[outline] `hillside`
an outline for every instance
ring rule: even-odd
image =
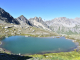
[[[52,32],[44,21],[42,21],[42,18],[37,18],[37,17],[29,19],[29,20],[25,17],[22,15],[19,17],[14,19],[9,13],[4,10],[5,9],[0,8],[0,32],[1,30],[0,34],[0,38],[11,36],[16,35],[21,35],[28,36],[41,37],[51,36],[58,35],[57,33]]]
[[[79,22],[80,18],[71,19],[64,17],[58,17],[60,18],[55,18],[51,20],[47,21],[45,21],[46,24],[55,32],[56,32],[60,34],[79,34],[80,32],[80,20]]]
[[[19,17],[15,19],[18,20],[21,26],[23,26],[28,25],[33,26],[29,20],[25,17],[22,15]]]
[[[51,30],[47,24],[43,21],[41,17],[37,18],[39,17],[33,17],[35,18],[30,18],[29,21],[36,27],[40,28],[51,31]]]
[[[2,40],[4,38],[8,38],[9,36],[22,35],[26,37],[30,36],[35,37],[47,37],[56,36],[60,36],[60,35],[56,33],[64,34],[68,34],[68,33],[70,34],[75,33],[73,34],[78,33],[76,34],[80,33],[80,28],[79,30],[80,24],[80,22],[77,20],[80,20],[80,18],[70,19],[69,19],[65,17],[56,18],[50,21],[48,21],[44,22],[41,17],[30,18],[29,20],[25,17],[22,15],[19,17],[14,19],[12,16],[1,8],[0,9],[0,40]],[[0,48],[0,60],[5,60],[3,59],[10,60],[62,60],[66,59],[66,60],[68,59],[73,60],[77,60],[77,59],[79,60],[80,59],[79,55],[80,57],[80,53],[79,51],[77,52],[76,50],[71,52],[66,52],[54,53],[42,54],[44,55],[40,54],[28,55],[29,56],[23,55],[25,56],[21,55],[17,55],[11,54],[11,53],[4,50]],[[65,37],[71,39],[75,39],[75,42],[79,42],[79,45],[80,45],[80,41],[79,41],[80,39],[79,37],[80,35],[64,35]],[[53,31],[50,30],[52,29]],[[79,48],[80,46],[77,47]],[[1,41],[0,43],[1,45]]]
[[[0,8],[0,21],[3,22],[1,21],[9,23],[19,24],[19,22],[15,19],[7,12],[4,10],[4,9]]]

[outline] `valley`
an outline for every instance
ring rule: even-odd
[[[77,49],[74,49],[74,51],[65,52],[55,53],[47,53],[42,55],[42,54],[26,55],[25,56],[23,55],[18,54],[18,55],[11,54],[10,52],[6,51],[5,51],[2,49],[0,49],[0,58],[2,59],[6,58],[4,59],[8,59],[11,55],[11,58],[9,58],[14,60],[14,58],[17,60],[21,58],[22,59],[33,60],[53,60],[53,59],[55,60],[60,59],[58,60],[62,59],[60,60],[69,59],[74,60],[78,59],[78,60],[80,59],[79,55],[80,57],[80,36],[79,38],[80,34],[80,22],[77,20],[80,20],[80,18],[70,19],[69,19],[65,17],[56,18],[52,20],[48,21],[43,21],[41,17],[37,18],[39,17],[36,17],[28,19],[22,15],[17,18],[12,17],[9,13],[4,10],[5,9],[0,8],[0,45],[1,43],[2,45],[1,40],[7,38],[11,36],[18,36],[33,37],[46,37],[57,36],[61,36],[59,37],[63,36],[67,39],[73,39],[71,40],[75,43],[77,42],[79,43]],[[6,56],[8,57],[5,57]],[[29,58],[30,56],[30,59]]]

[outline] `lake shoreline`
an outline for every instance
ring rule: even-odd
[[[2,45],[2,42],[0,40],[0,45]]]
[[[70,49],[66,51],[61,51],[51,52],[47,52],[35,53],[36,54],[42,54],[40,55],[51,53],[58,53],[63,52],[67,52],[76,51],[74,49],[78,48],[76,47],[78,46],[75,47]],[[11,52],[11,51],[4,49],[6,48],[1,48],[3,52],[4,51],[6,53],[12,54],[15,55],[20,55],[18,54],[25,56],[26,55],[35,55],[33,54],[25,54],[17,53],[19,54],[14,53]]]
[[[74,49],[78,49],[79,43],[76,42],[74,42],[76,44],[76,47],[71,49],[69,51],[59,51],[59,52],[45,52],[45,53],[36,53],[36,54],[46,54],[46,53],[60,53],[60,52],[70,52],[70,51],[74,51]],[[40,38],[53,38],[54,39],[54,38],[59,38],[63,36],[40,37]],[[10,54],[15,54],[10,51],[9,51],[3,48],[2,48],[3,50],[4,51],[10,53]],[[22,55],[25,55],[25,54],[22,54]],[[33,54],[30,54],[30,55],[33,55]],[[18,56],[19,54],[17,54]],[[71,39],[68,39],[71,40]],[[53,37],[55,37],[53,38]],[[66,38],[66,37],[65,37]],[[16,55],[16,54],[15,55]]]
[[[75,48],[77,47],[73,48],[66,51],[62,51],[50,52],[38,53],[35,54],[45,55],[43,54],[55,53],[66,52],[70,52],[75,50],[73,49],[77,49]],[[21,54],[24,55],[35,55],[33,54]]]
[[[71,41],[77,45],[77,47],[75,48],[78,52],[80,49],[79,48],[80,48],[79,42],[75,41],[75,40],[68,38],[67,39],[71,40]],[[65,37],[66,38],[66,37]]]
[[[69,39],[70,40],[74,43],[75,43],[76,47],[77,46],[74,50],[76,49],[78,52],[80,49],[79,50],[80,46],[79,43],[72,39],[68,38],[67,38],[64,36],[52,36],[50,37],[46,37],[49,38],[56,38],[65,37],[65,39]],[[45,37],[39,37],[42,38],[47,38]]]

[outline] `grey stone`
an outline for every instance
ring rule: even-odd
[[[25,18],[22,14],[20,17],[16,18],[20,23],[23,27],[24,26],[27,24],[31,26],[33,26],[27,18]]]
[[[18,21],[12,17],[9,13],[4,10],[5,9],[0,8],[0,20],[4,21],[5,22],[10,23],[19,24],[19,21]]]
[[[80,20],[79,22],[80,18],[71,19],[64,17],[58,17],[60,18],[55,18],[51,20],[47,21],[44,22],[50,27],[51,31],[52,29],[55,33],[56,32],[60,34],[75,34],[73,33],[78,34],[80,33]]]
[[[43,28],[44,30],[45,28],[49,28],[49,26],[44,22],[41,17],[38,18],[38,17],[30,18],[29,21],[34,25],[34,27],[37,27],[37,28]],[[38,23],[42,24],[42,25],[39,25],[37,26],[37,25],[34,25],[34,21],[38,22]],[[45,27],[44,29],[43,26]],[[44,25],[42,26],[42,25]]]

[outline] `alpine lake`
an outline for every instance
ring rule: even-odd
[[[11,52],[12,53],[17,54],[21,53],[19,54],[38,54],[51,53],[62,52],[66,52],[74,50],[77,46],[74,42],[71,42],[73,41],[69,39],[65,39],[65,37],[55,38],[57,37],[52,38],[54,37],[32,37],[18,36],[13,36],[6,38],[2,40],[1,39],[2,45],[0,45],[0,48],[2,48]]]

